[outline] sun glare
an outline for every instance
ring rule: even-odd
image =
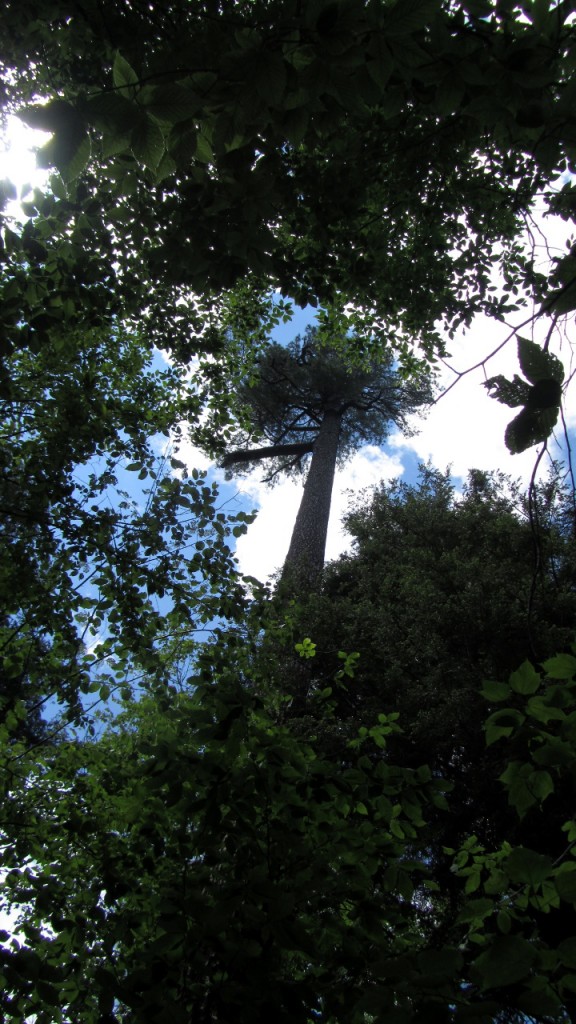
[[[17,188],[19,200],[23,198],[30,189],[45,184],[50,172],[37,167],[35,151],[49,138],[49,134],[28,127],[14,115],[8,115],[6,132],[0,140],[0,180],[9,179]]]

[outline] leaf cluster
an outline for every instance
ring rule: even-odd
[[[510,407],[523,406],[521,411],[508,426],[505,433],[505,443],[511,453],[517,454],[538,443],[547,441],[557,421],[561,404],[564,369],[558,358],[529,340],[518,336],[518,356],[521,369],[528,382],[515,375],[512,381],[508,381],[502,374],[486,380],[484,385],[498,401]]]
[[[318,755],[313,739],[297,738],[274,720],[241,679],[247,653],[237,646],[225,645],[223,633],[218,644],[203,650],[188,694],[144,700],[111,733],[92,744],[63,743],[55,755],[44,755],[35,788],[21,788],[12,803],[35,861],[21,872],[18,842],[9,842],[5,852],[7,896],[21,907],[20,939],[1,950],[6,985],[1,998],[7,1020],[36,1013],[43,1022],[62,1020],[71,1013],[86,1021],[108,1014],[114,1020],[165,1021],[168,1010],[176,1021],[234,1018],[245,1022],[273,1011],[280,1020],[307,1021],[312,1013],[326,1020],[362,1020],[377,995],[383,1006],[411,1005],[414,998],[407,980],[396,972],[397,959],[407,953],[419,913],[411,903],[412,872],[426,869],[405,856],[408,841],[417,834],[423,803],[442,799],[442,788],[425,769],[415,774],[370,758],[371,738],[363,737],[347,771]],[[441,984],[451,991],[447,961],[428,963],[423,955],[410,969],[421,976],[422,1001]],[[366,991],[367,972],[383,980],[376,986]],[[393,982],[383,981],[390,966]]]
[[[501,15],[489,5],[398,2],[391,5],[350,0],[340,3],[259,1],[255,4],[224,4],[216,15],[203,3],[133,4],[122,10],[111,0],[88,14],[64,2],[61,15],[45,23],[36,0],[28,0],[24,11],[10,2],[4,56],[6,98],[11,106],[27,103],[21,114],[29,123],[54,133],[42,157],[62,175],[52,181],[59,210],[71,210],[75,231],[87,230],[100,277],[115,276],[126,300],[166,313],[165,295],[211,294],[251,276],[260,288],[277,287],[300,302],[352,309],[364,333],[378,347],[394,343],[407,359],[418,337],[430,358],[444,347],[435,326],[442,320],[453,330],[480,309],[501,318],[515,303],[496,293],[491,282],[496,265],[505,269],[509,293],[532,288],[537,276],[517,241],[523,215],[537,192],[573,161],[572,27],[563,8]],[[31,76],[43,103],[31,95]]]
[[[115,333],[76,334],[74,355],[70,345],[45,347],[35,355],[25,349],[3,359],[4,385],[0,399],[0,555],[2,666],[0,693],[4,718],[23,708],[38,731],[38,714],[66,710],[71,717],[84,717],[83,704],[121,690],[127,693],[144,672],[155,672],[158,685],[167,673],[162,645],[185,630],[190,634],[239,597],[234,576],[230,538],[246,530],[247,514],[226,515],[219,507],[218,491],[196,470],[187,479],[182,462],[158,454],[158,443],[166,447],[177,438],[178,423],[187,415],[193,423],[202,409],[198,397],[183,390],[180,372],[153,364],[139,338],[117,329]],[[13,725],[16,737],[27,729],[25,712]]]

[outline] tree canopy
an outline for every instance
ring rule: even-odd
[[[267,479],[272,483],[278,474],[300,475],[317,439],[323,416],[329,411],[339,418],[338,459],[344,463],[361,444],[378,444],[384,441],[390,426],[395,425],[407,432],[409,415],[432,401],[432,386],[427,376],[407,383],[394,369],[391,352],[366,367],[350,367],[343,357],[336,338],[331,347],[323,344],[317,327],[309,326],[303,335],[287,345],[270,344],[258,359],[255,369],[237,392],[239,411],[244,427],[229,439],[229,450],[222,459],[224,467],[247,466],[266,458],[269,468]],[[264,455],[248,445],[266,441],[270,450]],[[286,446],[295,450],[283,451]]]
[[[301,628],[313,634],[316,647],[308,679],[310,693],[339,670],[340,660],[333,640],[336,632],[341,646],[357,653],[353,684],[334,690],[341,738],[353,734],[367,714],[398,712],[404,729],[401,740],[390,739],[391,749],[409,765],[425,762],[445,778],[458,783],[458,791],[451,799],[462,798],[462,807],[454,826],[491,832],[497,805],[492,782],[487,783],[481,766],[488,755],[481,725],[485,704],[481,692],[484,679],[506,679],[528,653],[538,663],[573,643],[575,607],[572,572],[574,557],[574,511],[569,491],[562,487],[557,475],[537,489],[536,510],[530,510],[522,490],[503,475],[471,472],[462,496],[457,496],[448,474],[423,466],[414,486],[397,481],[381,486],[350,509],[346,523],[354,539],[353,551],[326,566],[321,593],[301,599]]]
[[[0,483],[2,611],[3,699],[12,694],[3,714],[13,713],[15,703],[25,695],[28,708],[42,708],[51,697],[74,717],[82,715],[81,694],[131,691],[131,681],[154,666],[159,681],[165,674],[160,643],[185,629],[189,635],[224,608],[229,595],[221,582],[232,557],[226,541],[232,530],[242,531],[248,518],[244,512],[226,516],[219,510],[217,489],[199,471],[178,476],[186,467],[171,456],[170,444],[176,444],[182,419],[198,417],[199,397],[185,387],[177,369],[155,366],[140,338],[117,329],[113,337],[102,331],[76,335],[74,348],[47,344],[35,355],[25,348],[4,359],[6,380],[1,401],[1,452]]]
[[[42,154],[45,163],[56,168],[51,207],[43,199],[28,228],[28,259],[32,278],[50,273],[53,295],[74,302],[73,279],[94,280],[94,316],[103,312],[96,281],[107,281],[125,316],[147,314],[148,335],[184,354],[193,351],[199,313],[186,299],[192,291],[206,298],[250,276],[255,290],[276,287],[295,301],[318,303],[338,319],[351,307],[365,344],[396,345],[407,358],[419,338],[428,354],[444,347],[436,326],[441,322],[452,329],[481,309],[500,317],[516,305],[516,294],[523,286],[549,310],[571,308],[573,270],[562,258],[549,288],[518,240],[534,198],[573,165],[573,32],[569,5],[491,3],[481,0],[448,5],[434,0],[365,4],[362,0],[204,4],[60,3],[48,19],[41,4],[8,4],[3,52],[5,103],[32,124],[55,133]],[[570,218],[574,200],[569,180],[558,195],[548,193],[550,206]],[[505,292],[494,286],[494,270],[504,272]],[[176,317],[173,303],[179,297],[183,304]],[[77,237],[83,251],[69,247]]]
[[[390,1017],[401,1024],[425,1021],[565,1020],[572,1013],[573,937],[553,929],[558,919],[572,920],[574,903],[572,802],[566,800],[573,769],[574,656],[566,653],[545,660],[540,672],[526,661],[508,680],[485,683],[488,743],[497,747],[509,741],[500,784],[510,799],[509,821],[531,819],[525,836],[543,837],[560,852],[541,851],[540,843],[511,843],[497,831],[489,844],[471,834],[443,853],[452,867],[451,909],[430,849],[430,825],[453,837],[456,823],[449,780],[437,770],[402,763],[398,712],[371,714],[335,757],[326,746],[326,726],[339,726],[331,695],[342,685],[354,688],[355,659],[343,652],[333,685],[315,693],[314,712],[304,733],[293,719],[283,719],[281,694],[265,695],[273,665],[266,650],[256,659],[255,641],[263,626],[273,636],[269,605],[244,640],[236,628],[221,629],[199,652],[184,687],[156,690],[126,711],[104,735],[86,744],[72,736],[28,759],[15,747],[5,804],[5,894],[21,914],[20,941],[0,950],[6,983],[0,996],[5,1016],[18,1020],[34,1013],[42,1024],[71,1020],[125,1022],[263,1020],[273,1013],[285,1021],[369,1022]],[[307,661],[314,661],[314,643],[297,644]],[[559,817],[547,813],[550,800],[559,803]],[[539,927],[550,914],[552,929]]]
[[[573,251],[542,267],[522,236],[537,198],[568,221],[573,218],[575,32],[572,3],[541,0],[249,0],[56,0],[6,0],[1,59],[2,109],[52,133],[39,158],[52,171],[47,189],[26,193],[21,219],[8,211],[15,187],[3,182],[0,245],[0,785],[1,907],[9,916],[0,937],[0,1006],[4,1019],[42,1024],[371,1024],[576,1023],[574,770],[575,766],[574,509],[552,481],[523,500],[495,477],[475,473],[458,503],[446,477],[428,470],[418,488],[381,489],[350,517],[357,549],[319,578],[335,461],[427,400],[431,365],[478,311],[502,319],[527,301],[529,317],[555,322],[576,308]],[[270,470],[310,468],[292,553],[310,555],[314,578],[273,593],[240,573],[231,548],[252,518],[225,505],[216,483],[172,454],[183,436],[220,460],[240,438],[284,459]],[[515,452],[547,440],[559,413],[565,373],[549,347],[518,338],[520,376],[485,381],[494,397],[517,410],[506,437]],[[318,307],[317,333],[286,349],[269,342],[273,327],[290,317],[293,301]]]

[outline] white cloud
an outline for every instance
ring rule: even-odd
[[[277,569],[281,567],[287,553],[293,525],[296,517],[302,493],[302,484],[291,481],[283,482],[268,490],[257,480],[262,474],[262,468],[258,474],[252,473],[249,478],[239,483],[240,492],[248,496],[255,507],[259,508],[256,520],[249,528],[247,533],[237,541],[236,553],[242,573],[253,576],[264,581]]]
[[[443,469],[450,465],[454,476],[465,477],[471,468],[489,470],[498,469],[526,482],[530,479],[538,448],[532,448],[518,455],[511,455],[504,443],[505,428],[518,412],[505,406],[490,397],[482,382],[500,373],[511,379],[519,371],[516,339],[512,336],[502,350],[482,366],[456,380],[455,370],[460,374],[487,356],[510,335],[510,328],[486,317],[478,317],[471,330],[450,343],[452,354],[447,361],[451,369],[444,367],[439,380],[445,389],[455,381],[454,385],[434,406],[424,421],[414,420],[421,433],[409,439],[396,432],[390,439],[391,447],[402,456],[402,452],[413,452],[425,463],[429,458],[436,467]],[[551,350],[561,358],[569,372],[571,352],[565,337],[563,345],[557,336],[551,344]],[[522,328],[518,332],[542,344],[549,322],[539,325],[533,334]],[[565,414],[569,427],[576,423],[575,411],[565,402]],[[558,459],[561,455],[560,447],[552,441],[549,446],[551,455]],[[560,421],[555,432],[559,442],[563,443],[563,431]],[[547,473],[548,464],[543,459],[542,472]]]
[[[194,445],[186,434],[186,425],[182,423],[183,431],[183,436],[176,443],[172,441],[164,442],[164,448],[173,447],[175,457],[185,463],[189,469],[195,468],[201,471],[206,471],[215,465],[210,458],[199,448]]]

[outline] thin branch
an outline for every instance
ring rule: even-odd
[[[536,319],[539,314],[532,314],[524,322],[511,329],[509,333],[504,340],[485,357],[477,363],[462,371],[458,371],[448,364],[447,360],[442,360],[443,364],[452,372],[456,375],[455,380],[435,399],[433,404],[436,404],[451,391],[454,386],[465,376],[477,369],[481,368],[485,368],[485,364],[504,348],[511,338],[515,336],[519,330],[531,323]]]
[[[302,457],[301,455],[297,455],[287,463],[284,463],[280,466],[270,472],[267,476],[263,478],[263,483],[270,483],[280,474],[286,474],[300,464]]]

